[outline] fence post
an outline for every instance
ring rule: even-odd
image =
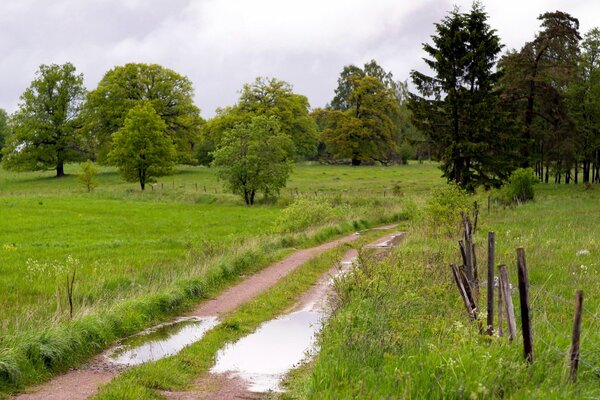
[[[498,279],[498,300],[497,304],[498,310],[498,336],[501,337],[503,336],[503,319],[502,310],[503,300],[502,293],[501,280],[499,276]]]
[[[509,341],[513,341],[516,336],[516,326],[514,312],[514,308],[511,294],[510,283],[508,278],[508,274],[505,265],[500,265],[499,268],[500,280],[500,284],[502,292],[502,296],[504,299],[505,309],[507,318],[508,336]]]
[[[529,363],[533,362],[534,357],[533,350],[533,343],[531,327],[530,305],[529,298],[529,286],[527,269],[525,256],[525,252],[523,248],[517,248],[517,259],[518,275],[520,299],[521,315],[523,338],[524,354],[526,359]]]
[[[488,215],[490,215],[491,205],[491,197],[488,193],[487,202],[487,207]]]
[[[577,379],[577,374],[579,362],[580,335],[581,331],[582,315],[583,291],[579,289],[576,293],[575,311],[573,323],[572,342],[570,353],[570,378],[571,382],[575,383]]]
[[[489,335],[493,335],[494,329],[494,276],[495,254],[495,232],[488,232],[488,249],[487,272],[487,332]]]
[[[471,320],[476,320],[476,313],[472,306],[471,300],[470,300],[465,288],[462,282],[461,274],[456,264],[451,264],[450,266],[460,295],[462,299],[468,314]]]

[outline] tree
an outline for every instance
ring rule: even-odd
[[[351,159],[352,165],[359,165],[364,162],[378,161],[387,164],[394,156],[396,148],[394,137],[398,127],[397,123],[400,110],[394,92],[386,88],[380,80],[374,77],[357,75],[351,78],[352,91],[347,101],[349,107],[346,111],[334,110],[329,118],[329,126],[322,132],[322,137],[328,148],[328,152],[336,159]]]
[[[167,125],[161,118],[150,103],[146,102],[135,105],[127,114],[122,128],[112,135],[112,149],[108,156],[109,161],[116,166],[124,179],[129,182],[139,181],[142,192],[145,188],[146,183],[154,182],[155,177],[172,174],[175,161],[177,157],[177,151],[167,132]]]
[[[502,89],[508,102],[520,120],[523,141],[520,151],[522,155],[522,166],[526,167],[535,164],[535,169],[541,179],[545,163],[547,177],[551,159],[573,158],[574,147],[568,155],[563,152],[572,145],[574,129],[565,101],[567,85],[574,80],[577,68],[579,33],[579,21],[567,13],[556,11],[542,14],[538,18],[541,22],[542,29],[531,42],[526,43],[520,51],[510,51],[498,64],[503,72]]]
[[[429,76],[417,71],[411,71],[412,80],[422,96],[411,95],[411,108],[415,123],[423,132],[427,133],[436,145],[443,175],[447,178],[470,190],[481,184],[487,186],[496,185],[508,176],[512,168],[507,150],[511,147],[511,130],[497,108],[498,95],[493,90],[499,76],[493,69],[502,46],[495,30],[491,29],[487,22],[487,15],[480,3],[474,3],[469,13],[462,13],[456,8],[439,23],[435,24],[436,34],[432,36],[433,44],[424,44],[423,48],[430,58],[424,60],[435,75]]]
[[[240,195],[248,206],[254,204],[256,194],[260,192],[264,193],[265,197],[278,195],[281,188],[285,187],[286,182],[293,167],[294,144],[290,137],[282,132],[278,121],[273,117],[255,116],[248,122],[242,122],[225,132],[218,148],[213,154],[214,158],[212,165],[219,168],[219,178],[225,181],[225,186],[235,194]]]
[[[97,187],[97,183],[95,178],[99,170],[94,164],[94,163],[89,160],[85,162],[80,164],[81,172],[78,176],[79,180],[89,194],[91,192]]]
[[[11,117],[11,129],[7,137],[3,152],[4,156],[3,163],[5,168],[16,170],[34,170],[55,169],[57,178],[64,175],[64,163],[78,160],[82,153],[81,139],[77,132],[79,112],[85,96],[85,89],[83,85],[83,74],[77,74],[74,66],[70,62],[62,65],[41,65],[36,73],[36,77],[22,95],[18,111]]]
[[[8,135],[9,130],[8,121],[8,115],[5,110],[0,108],[0,162],[2,159],[2,150],[4,146],[5,140],[5,139]]]
[[[296,155],[300,157],[308,157],[316,154],[318,141],[316,124],[309,114],[310,104],[305,96],[293,93],[292,85],[274,78],[262,78],[258,77],[253,84],[244,84],[238,103],[234,106],[218,110],[216,117],[207,122],[203,129],[202,153],[199,155],[199,159],[211,162],[210,152],[218,147],[224,133],[241,123],[247,123],[258,115],[277,119],[282,133],[288,135],[293,142],[296,150]]]
[[[106,156],[111,148],[111,134],[122,128],[129,111],[138,104],[149,102],[165,123],[168,136],[177,149],[177,161],[181,163],[194,163],[195,147],[198,143],[200,129],[203,123],[199,110],[193,103],[194,90],[190,80],[174,71],[155,64],[130,63],[123,66],[118,66],[108,71],[99,83],[97,88],[89,93],[84,111],[85,130],[100,162],[107,161]]]

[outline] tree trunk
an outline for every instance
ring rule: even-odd
[[[65,175],[64,170],[64,163],[61,159],[60,161],[58,161],[56,168],[56,176],[57,178],[62,177]]]
[[[354,166],[359,166],[361,164],[361,160],[357,158],[355,158],[353,157],[351,161],[351,165]]]

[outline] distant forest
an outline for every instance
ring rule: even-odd
[[[109,70],[95,89],[87,92],[83,84],[83,77],[72,64],[41,66],[30,86],[24,92],[16,112],[11,115],[0,109],[0,147],[3,167],[12,170],[56,170],[58,176],[64,175],[64,163],[90,160],[103,164],[114,164],[118,152],[125,161],[128,153],[113,149],[115,133],[119,132],[121,142],[126,142],[124,126],[129,112],[136,107],[141,122],[158,115],[162,121],[155,120],[153,147],[167,137],[170,151],[155,158],[168,157],[170,163],[215,165],[214,157],[225,144],[227,133],[248,125],[257,117],[268,119],[261,126],[287,136],[290,142],[285,151],[295,159],[332,163],[389,165],[427,159],[439,161],[444,176],[467,189],[499,187],[516,168],[531,168],[541,182],[600,184],[600,30],[595,28],[581,36],[578,19],[560,10],[539,15],[540,28],[521,49],[505,49],[496,31],[488,23],[488,17],[481,3],[475,3],[467,13],[457,8],[433,25],[431,41],[422,45],[429,71],[411,71],[411,83],[396,80],[374,60],[361,66],[349,65],[342,68],[332,100],[324,107],[312,109],[305,95],[294,93],[292,85],[274,78],[260,78],[243,86],[237,104],[217,110],[216,116],[206,121],[193,103],[194,89],[188,78],[156,64],[126,64]]]

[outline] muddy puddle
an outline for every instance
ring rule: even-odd
[[[216,317],[209,317],[199,318],[193,317],[179,319],[175,321],[157,326],[151,329],[126,339],[120,344],[108,353],[106,357],[108,361],[114,364],[127,366],[138,365],[146,362],[155,361],[165,357],[173,355],[177,353],[187,346],[201,339],[206,332],[217,325],[218,321]]]
[[[256,332],[220,350],[217,356],[217,362],[211,370],[212,373],[229,373],[249,383],[248,390],[254,392],[280,391],[280,381],[287,372],[306,358],[315,341],[315,336],[321,328],[324,316],[321,312],[310,310],[300,310],[263,324]]]

